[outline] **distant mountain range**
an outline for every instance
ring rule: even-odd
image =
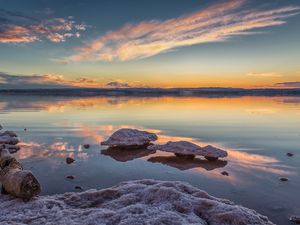
[[[209,96],[213,97],[232,96],[300,96],[300,88],[282,89],[269,88],[259,89],[228,88],[210,87],[212,88],[54,88],[32,89],[0,89],[0,95],[14,95],[43,96],[74,96],[72,97],[81,96],[139,96],[143,97],[176,96]]]

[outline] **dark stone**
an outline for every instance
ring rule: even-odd
[[[67,179],[75,179],[75,176],[71,175],[66,176]]]
[[[66,158],[66,163],[69,164],[73,163],[75,160],[73,158],[69,157]]]
[[[225,176],[229,176],[229,173],[225,171],[221,172],[221,174]]]
[[[82,187],[78,186],[75,186],[75,189],[78,190],[82,190]]]
[[[89,144],[85,144],[82,146],[86,149],[89,149],[90,147],[90,145]]]
[[[294,155],[294,154],[289,152],[285,154],[289,157],[295,156]]]
[[[284,182],[288,181],[288,178],[284,177],[280,177],[279,180]]]

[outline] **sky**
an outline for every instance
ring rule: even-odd
[[[112,0],[108,1],[94,0],[0,0],[0,88],[86,87],[111,87],[115,88],[144,87],[198,87],[287,88],[300,87],[300,0],[290,0],[179,0]]]

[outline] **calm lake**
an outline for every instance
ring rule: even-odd
[[[94,188],[105,188],[127,180],[147,178],[165,180],[181,180],[200,188],[217,197],[229,199],[269,217],[271,221],[277,224],[289,224],[288,217],[293,214],[300,215],[300,97],[251,97],[229,98],[173,98],[169,97],[151,98],[102,97],[88,98],[24,97],[8,97],[0,96],[0,123],[5,129],[17,131],[21,142],[22,149],[16,154],[26,169],[32,170],[42,185],[42,195],[75,191],[75,186],[81,186],[83,190]],[[170,154],[157,151],[154,155],[145,150],[123,151],[105,151],[106,147],[98,144],[116,130],[123,127],[131,127],[151,131],[158,134],[160,144],[172,140],[183,140],[194,141],[200,145],[209,144],[228,150],[229,158],[212,163],[200,158],[192,161],[179,159]],[[72,164],[67,165],[64,159],[71,155],[76,161]],[[279,177],[286,177],[290,180],[286,182],[280,181]],[[69,175],[76,176],[73,180],[65,179]],[[83,144],[91,144],[89,149],[83,148]],[[293,157],[286,156],[287,152],[295,153]],[[222,171],[227,171],[229,176],[221,175]]]

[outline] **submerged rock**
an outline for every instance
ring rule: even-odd
[[[227,171],[224,171],[220,173],[225,176],[229,176],[229,173]]]
[[[284,177],[280,177],[279,180],[285,182],[289,180],[288,178]]]
[[[68,179],[74,179],[76,178],[72,175],[69,175],[65,177]]]
[[[141,131],[136,129],[124,128],[122,128],[113,133],[108,139],[108,140],[101,142],[101,145],[106,145],[110,147],[139,147],[148,145],[151,141],[155,141],[158,139],[157,138],[156,134],[145,131]]]
[[[86,149],[89,149],[90,147],[90,145],[89,144],[85,144],[82,146]]]
[[[285,154],[289,157],[295,156],[294,155],[294,154],[289,152]]]
[[[69,164],[73,163],[75,160],[73,158],[69,157],[66,158],[66,163]]]
[[[153,145],[148,147],[149,150],[159,150],[167,152],[171,152],[175,154],[176,156],[181,157],[193,159],[196,155],[203,156],[208,160],[213,161],[217,160],[218,158],[222,158],[227,156],[227,152],[218,148],[208,145],[204,147],[201,147],[191,142],[185,141],[178,141],[172,142],[174,141],[170,141],[163,145]]]
[[[75,192],[49,196],[40,196],[31,201],[26,202],[6,196],[0,196],[0,206],[1,214],[0,221],[9,224],[30,224],[28,225],[49,224],[120,224],[124,225],[139,224],[147,224],[208,225],[235,225],[239,224],[244,225],[252,224],[267,225],[274,225],[267,217],[261,215],[253,210],[237,205],[228,200],[216,198],[186,183],[148,180],[138,180],[125,182],[113,187],[101,190],[89,190],[81,193]]]

